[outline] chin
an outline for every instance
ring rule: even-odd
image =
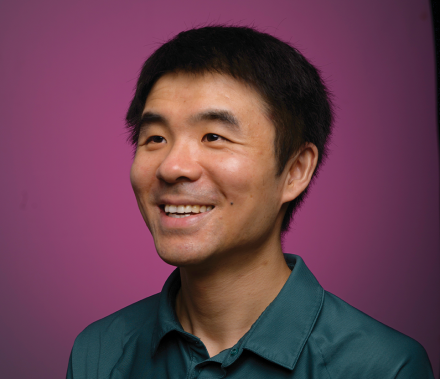
[[[166,249],[161,249],[160,246],[156,246],[156,249],[160,258],[165,262],[170,265],[178,267],[196,266],[204,263],[208,258],[208,254],[206,254],[206,249],[203,253],[200,251],[186,248],[182,246],[176,249],[170,249],[169,247]]]

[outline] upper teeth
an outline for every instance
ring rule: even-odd
[[[197,205],[172,205],[166,204],[165,207],[165,212],[168,213],[178,213],[182,214],[187,213],[201,213],[212,210],[213,208],[212,206],[208,205],[209,206],[201,205],[203,206]]]

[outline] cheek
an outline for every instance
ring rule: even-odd
[[[153,166],[150,164],[148,164],[143,160],[136,156],[131,167],[130,174],[130,178],[131,184],[137,197],[140,191],[144,191],[149,189],[153,181],[155,174]]]
[[[238,196],[245,195],[251,187],[251,182],[250,177],[252,177],[252,166],[249,160],[240,156],[234,154],[228,157],[224,157],[219,161],[212,165],[213,166],[210,171],[213,173],[214,179],[225,194],[229,196]]]
[[[241,199],[244,200],[264,196],[269,187],[273,188],[275,177],[274,167],[271,163],[272,157],[267,154],[261,152],[260,154],[244,155],[246,154],[232,154],[228,157],[224,157],[220,160],[210,160],[211,164],[210,170],[214,180],[226,196],[232,201]]]
[[[152,165],[146,164],[145,161],[135,157],[130,172],[130,179],[131,183],[138,205],[139,209],[146,224],[148,228],[152,231],[152,226],[149,220],[148,214],[149,214],[148,208],[149,209],[148,205],[152,199],[150,197],[152,185],[154,183],[155,171]]]

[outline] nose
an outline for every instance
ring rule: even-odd
[[[189,181],[191,182],[199,179],[202,173],[202,169],[196,158],[197,155],[194,150],[189,144],[182,141],[173,144],[162,162],[156,172],[156,177],[159,179],[171,184],[180,182]]]

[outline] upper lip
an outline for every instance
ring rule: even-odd
[[[214,206],[214,204],[210,201],[206,201],[206,202],[198,200],[191,199],[185,198],[178,198],[174,199],[163,197],[162,199],[161,197],[157,203],[159,205],[177,205],[175,206],[182,205],[201,205],[199,206],[205,205],[209,205]]]

